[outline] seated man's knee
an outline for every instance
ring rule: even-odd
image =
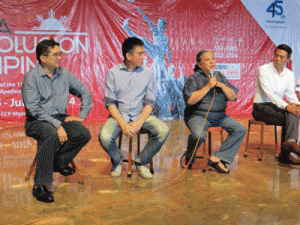
[[[202,136],[200,137],[202,140],[206,140],[206,133],[203,129],[202,134],[201,131],[202,130],[193,130],[195,131],[191,131],[190,135],[190,139],[191,138],[195,140],[199,140],[198,139],[200,135]]]
[[[244,134],[248,133],[247,132],[247,129],[243,124],[239,123],[239,131]]]
[[[83,135],[85,140],[87,141],[85,142],[89,142],[91,139],[91,135],[89,131],[87,131],[89,130],[85,131]]]
[[[245,136],[247,132],[247,128],[246,127],[242,125],[242,132],[244,136]]]
[[[112,135],[112,133],[107,129],[106,129],[103,127],[100,132],[98,136],[99,141],[101,146],[104,148],[108,147],[113,138]]]
[[[91,135],[89,131],[86,127],[81,124],[79,124],[81,125],[73,129],[76,129],[76,132],[73,132],[73,136],[74,135],[72,139],[74,139],[72,140],[76,142],[78,141],[82,142],[87,143],[90,141],[91,137]]]
[[[158,131],[159,139],[163,140],[167,138],[169,136],[170,132],[170,131],[169,127],[165,124],[164,124],[160,126]]]
[[[245,136],[247,132],[247,128],[243,125],[239,123],[239,127],[238,125],[236,130],[235,131],[235,133],[241,134],[239,135],[241,136]]]

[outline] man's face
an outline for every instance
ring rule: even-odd
[[[134,49],[134,50],[133,54],[129,53],[126,54],[128,60],[131,64],[131,65],[135,67],[139,67],[143,65],[143,61],[145,57],[146,52],[143,46],[136,46]]]
[[[281,69],[289,62],[290,58],[288,58],[288,54],[285,50],[279,49],[277,49],[274,55],[273,64],[274,62],[274,67],[277,69]]]
[[[200,61],[199,66],[203,71],[204,72],[209,72],[209,70],[214,70],[216,67],[216,61],[214,56],[212,52],[207,52],[203,54],[201,58],[201,63]]]
[[[44,65],[45,66],[49,67],[53,69],[59,68],[62,55],[62,51],[60,50],[59,46],[55,45],[51,50],[50,48],[50,53],[46,56],[43,55],[42,58],[41,58]]]

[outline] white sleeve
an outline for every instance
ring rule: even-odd
[[[297,81],[295,91],[297,91],[295,92],[300,91],[300,76]]]
[[[286,109],[284,108],[289,104],[279,97],[270,89],[270,85],[272,81],[270,80],[268,75],[268,71],[263,68],[264,67],[259,67],[258,78],[258,82],[256,83],[260,86],[259,88],[270,101],[277,106],[282,109]]]
[[[294,74],[292,74],[291,77],[292,82],[290,82],[289,86],[285,93],[285,95],[287,99],[289,102],[289,104],[300,104],[300,103],[296,94],[294,78]],[[299,83],[299,80],[298,81]]]

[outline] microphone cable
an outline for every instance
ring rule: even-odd
[[[208,110],[204,119],[203,125],[202,125],[200,133],[198,138],[194,149],[191,157],[189,161],[186,165],[183,164],[183,160],[186,155],[187,157],[187,151],[184,153],[180,160],[180,163],[181,167],[185,169],[186,170],[191,163],[194,156],[198,147],[198,146],[200,139],[201,136],[206,122],[208,116],[213,103],[215,98],[216,90],[215,86],[212,88],[214,89],[212,101],[211,102]],[[213,71],[210,71],[211,76],[213,79]],[[202,150],[205,151],[205,150],[206,149]],[[204,158],[203,159],[204,161]]]

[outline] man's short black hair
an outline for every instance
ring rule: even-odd
[[[40,56],[43,55],[47,56],[50,52],[51,49],[55,47],[53,46],[59,46],[59,43],[52,39],[46,39],[42,41],[38,43],[38,44],[36,48],[36,56],[39,63],[41,64]]]
[[[274,53],[275,54],[277,50],[278,49],[286,51],[287,53],[288,58],[290,58],[292,54],[292,50],[290,46],[289,48],[289,46],[285,44],[280,44],[282,45],[277,46]]]
[[[140,46],[144,46],[144,42],[141,40],[135,37],[130,37],[125,39],[122,45],[122,51],[124,58],[125,61],[126,59],[126,54],[128,53],[133,54],[134,52],[135,47]]]

